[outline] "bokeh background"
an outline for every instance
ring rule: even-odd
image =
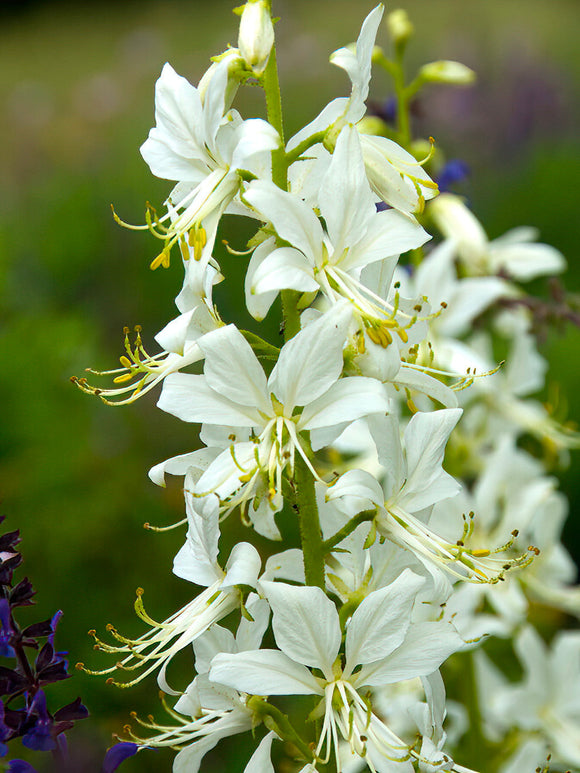
[[[146,200],[160,205],[172,184],[152,178],[137,150],[153,124],[153,87],[164,61],[170,60],[176,70],[196,84],[212,56],[237,40],[231,0],[153,0],[76,3],[4,1],[0,11],[0,407],[0,496],[7,529],[21,528],[25,570],[38,588],[37,607],[28,617],[50,616],[57,607],[65,611],[57,639],[75,661],[103,667],[111,662],[94,652],[86,630],[113,622],[125,633],[138,636],[144,628],[132,611],[135,588],[144,586],[146,606],[154,618],[162,619],[189,599],[194,589],[170,575],[172,558],[182,541],[182,531],[157,534],[143,530],[142,523],[168,524],[182,517],[183,499],[178,484],[159,490],[146,477],[147,468],[166,457],[194,448],[195,431],[155,409],[155,394],[125,408],[107,408],[97,399],[82,395],[68,380],[88,367],[114,367],[122,348],[122,326],[142,324],[146,343],[174,314],[173,299],[181,285],[180,265],[152,272],[147,268],[157,245],[149,235],[122,230],[111,220],[110,203],[127,222],[142,222]],[[536,224],[543,240],[563,250],[571,266],[564,280],[570,291],[579,291],[578,222],[580,56],[577,37],[580,9],[577,0],[407,0],[404,4],[417,28],[409,54],[410,67],[441,58],[456,58],[478,71],[478,84],[467,91],[433,86],[417,109],[418,126],[452,156],[464,159],[473,172],[463,189],[492,238],[519,224]],[[332,97],[349,93],[345,74],[328,65],[329,52],[356,38],[361,21],[373,4],[364,0],[275,0],[280,65],[288,135],[312,118]],[[160,714],[153,680],[126,692],[104,685],[104,680],[78,674],[52,691],[59,706],[81,693],[93,716],[70,735],[79,770],[97,770],[112,732],[120,731],[131,710]],[[580,332],[570,327],[549,337],[542,351],[551,363],[550,379],[567,395],[569,417],[580,418]],[[578,562],[580,555],[580,458],[575,455],[561,482],[572,503],[565,541]],[[240,319],[242,263],[229,261],[230,280],[219,289],[218,300],[225,319]],[[247,757],[236,740],[208,761],[207,769],[242,770]],[[152,752],[126,762],[126,771],[169,771],[171,755]],[[259,90],[247,89],[236,104],[244,116],[264,115]],[[370,95],[379,102],[389,96],[389,81],[378,72]],[[231,242],[242,249],[245,236],[242,225]]]

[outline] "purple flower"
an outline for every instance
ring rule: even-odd
[[[33,700],[28,713],[29,717],[34,718],[34,725],[23,735],[22,740],[23,745],[31,749],[41,751],[49,751],[56,748],[56,743],[53,737],[52,732],[53,720],[47,710],[45,694],[40,689],[36,694]]]
[[[463,181],[470,173],[470,168],[465,162],[460,159],[452,159],[445,164],[442,169],[437,178],[438,187],[441,192],[449,191],[453,184]]]
[[[0,633],[0,656],[5,657],[15,657],[15,652],[10,642],[14,632],[12,627],[11,612],[9,602],[3,598],[0,601],[0,624],[1,628]]]
[[[21,760],[16,759],[10,762],[8,768],[8,773],[37,773],[37,770],[34,768],[28,762]]]
[[[102,773],[112,773],[128,758],[135,755],[139,751],[139,747],[137,744],[130,742],[119,742],[108,750],[105,757],[102,768]]]

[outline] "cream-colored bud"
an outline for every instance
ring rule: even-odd
[[[402,9],[397,9],[388,14],[386,18],[386,23],[389,33],[395,44],[405,43],[414,34],[414,27],[410,20],[406,11]]]
[[[274,41],[274,31],[269,9],[265,0],[249,0],[242,10],[239,31],[238,44],[241,54],[247,65],[258,75],[263,72],[267,64]]]
[[[458,62],[450,60],[441,60],[426,64],[419,70],[419,75],[424,81],[444,83],[459,85],[469,85],[475,82],[476,78],[475,72],[468,67]]]

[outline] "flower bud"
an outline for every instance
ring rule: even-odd
[[[396,45],[405,44],[414,32],[414,27],[410,20],[406,11],[402,9],[397,9],[388,14],[386,18],[386,23],[390,36]]]
[[[441,60],[426,64],[420,69],[419,74],[423,81],[452,84],[457,85],[469,85],[475,82],[476,76],[475,72],[468,67],[458,62],[449,60]]]
[[[384,136],[387,128],[387,124],[380,117],[376,116],[366,115],[356,124],[356,128],[359,133],[362,134],[377,136]]]
[[[239,30],[238,45],[242,56],[249,67],[258,75],[264,71],[274,42],[274,32],[269,9],[266,0],[249,0],[242,10]]]

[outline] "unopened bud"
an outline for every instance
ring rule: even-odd
[[[396,45],[403,44],[407,42],[414,32],[414,27],[410,20],[406,11],[402,9],[397,9],[388,14],[386,18],[386,22],[387,28],[392,39]]]
[[[374,116],[366,115],[356,124],[356,128],[360,134],[379,136],[384,136],[388,125],[378,116]]]
[[[212,58],[212,63],[199,82],[198,87],[198,91],[203,104],[205,101],[206,95],[211,82],[214,76],[220,67],[227,66],[228,81],[224,97],[224,110],[227,111],[230,107],[235,97],[240,83],[247,75],[244,59],[237,48],[231,48],[220,54]],[[228,65],[223,65],[225,60]]]
[[[267,64],[274,41],[274,32],[270,12],[266,0],[249,0],[242,10],[239,31],[238,44],[241,54],[247,65],[258,75],[263,72]]]
[[[450,60],[442,60],[426,64],[420,69],[419,74],[423,81],[434,82],[458,85],[469,85],[475,82],[476,78],[475,72],[468,67],[458,62]]]

